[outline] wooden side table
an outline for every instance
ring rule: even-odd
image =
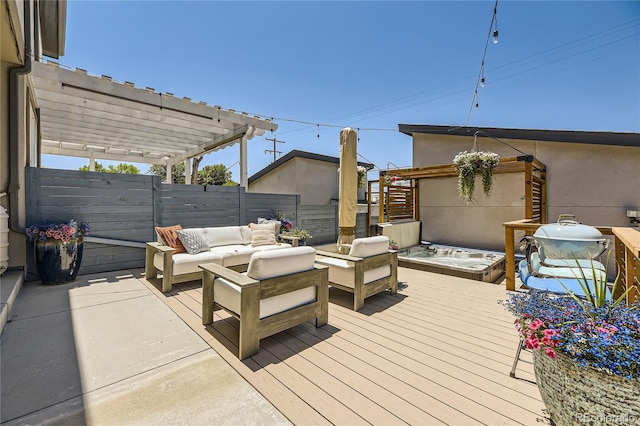
[[[299,238],[294,236],[284,235],[279,234],[278,236],[280,241],[288,242],[289,243],[294,247],[298,247],[299,245]]]

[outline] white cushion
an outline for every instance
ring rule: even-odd
[[[247,276],[257,280],[263,280],[275,277],[313,269],[315,258],[315,249],[311,247],[295,247],[278,250],[267,250],[255,253],[251,257],[247,271]]]
[[[242,239],[242,244],[250,244],[251,242],[251,231],[250,226],[246,225],[244,226],[240,226],[240,228]]]
[[[340,259],[325,257],[317,257],[316,262],[329,267],[329,282],[339,284],[346,287],[353,288],[355,287],[355,271],[354,262]],[[391,275],[391,269],[390,265],[386,265],[370,270],[364,272],[364,285],[380,279],[385,278]]]
[[[214,247],[226,245],[243,244],[243,238],[240,226],[227,226],[223,227],[216,227],[204,228],[204,235],[209,247]]]
[[[357,238],[353,240],[349,253],[350,256],[359,257],[363,258],[387,252],[389,249],[389,238],[385,236],[373,236],[375,237]]]
[[[223,260],[222,265],[227,267],[230,266],[234,266],[244,264],[248,264],[252,254],[258,251],[257,249],[247,245],[233,244],[235,245],[220,246],[211,248],[212,252],[220,255]]]
[[[260,301],[260,311],[259,318],[263,318],[315,301],[316,297],[315,287],[312,286],[269,298]],[[214,282],[214,298],[216,303],[241,316],[240,308],[241,304],[240,290],[239,286],[223,278],[216,278]]]
[[[214,263],[222,265],[222,256],[210,251],[195,254],[183,253],[174,254],[172,257],[173,263],[173,276],[189,273],[202,271],[198,266],[198,264],[207,263]],[[155,253],[153,262],[156,268],[163,271],[163,257],[162,253]]]

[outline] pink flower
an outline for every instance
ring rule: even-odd
[[[529,324],[529,328],[534,331],[540,328],[540,327],[545,324],[539,319],[536,319]]]
[[[525,343],[529,349],[539,349],[539,340],[535,337],[531,337],[527,339],[526,338]]]
[[[546,347],[545,350],[546,355],[547,355],[553,359],[557,358],[556,357],[556,354],[554,350],[552,348],[548,347]]]

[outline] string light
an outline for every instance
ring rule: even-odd
[[[498,38],[497,19],[497,10],[498,0],[496,0],[490,25],[489,30],[485,44],[482,60],[473,96],[467,117],[464,126],[467,126],[474,107],[479,110],[478,93],[478,87],[480,86],[485,87],[484,69],[487,50],[489,42],[493,33],[493,42],[497,43]]]

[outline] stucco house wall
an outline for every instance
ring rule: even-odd
[[[249,181],[248,192],[294,194],[299,194],[301,198],[301,204],[312,205],[325,205],[338,198],[338,164],[330,162],[299,157],[295,157],[278,167],[277,173],[269,173],[253,181]]]
[[[567,142],[511,139],[499,139],[527,154],[532,155],[547,166],[547,206],[548,220],[552,222],[562,213],[574,214],[580,222],[592,225],[613,226],[631,226],[625,211],[640,209],[640,147]],[[422,239],[438,243],[504,251],[504,222],[524,218],[524,173],[494,175],[494,189],[491,198],[484,197],[479,177],[476,183],[476,204],[468,205],[457,196],[457,177],[445,178],[420,179],[419,208],[422,225]],[[413,168],[450,163],[458,152],[471,150],[474,136],[456,136],[413,133]],[[512,148],[490,138],[478,137],[479,150],[496,152],[502,157],[514,157],[522,154]]]
[[[301,205],[327,205],[338,202],[339,194],[339,158],[296,150],[292,150],[284,156],[249,178],[248,192],[294,194],[301,195]],[[368,171],[373,168],[372,164],[359,162],[358,165],[366,167]],[[360,189],[359,198],[364,198],[364,192]]]

